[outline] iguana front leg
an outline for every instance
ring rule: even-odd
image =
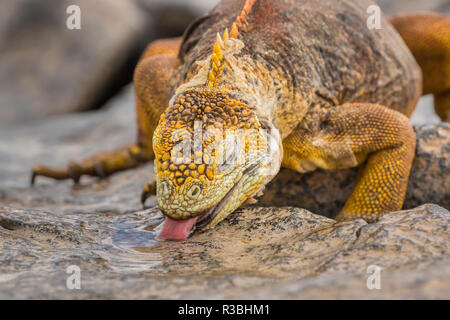
[[[360,103],[362,104],[346,104],[323,112],[329,112],[322,117],[319,128],[310,130],[301,125],[283,141],[284,151],[283,166],[302,172],[310,171],[319,168],[331,170],[353,167],[362,164],[361,174],[353,191],[342,210],[336,218],[340,220],[362,218],[368,221],[374,221],[379,214],[398,210],[402,208],[415,149],[415,134],[406,117],[398,112],[379,105]]]
[[[136,109],[138,125],[137,142],[133,145],[110,152],[99,153],[78,163],[72,161],[66,168],[51,168],[44,166],[34,166],[32,173],[31,181],[32,185],[38,175],[60,180],[72,179],[77,183],[82,175],[105,177],[116,172],[136,167],[154,158],[152,147],[152,136],[161,115],[167,106],[172,93],[173,81],[175,71],[180,62],[177,56],[181,40],[180,38],[155,41],[149,45],[136,68],[134,76],[134,82],[136,97]]]

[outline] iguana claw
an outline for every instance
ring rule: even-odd
[[[155,181],[148,183],[144,188],[144,189],[141,194],[141,203],[144,209],[145,209],[145,202],[150,196],[155,195],[156,195],[156,181]]]
[[[66,169],[50,168],[42,166],[34,166],[32,172],[30,183],[32,185],[34,185],[37,176],[43,176],[51,178],[58,180],[62,180],[71,178],[75,183],[79,182],[80,175],[77,170],[75,166],[71,165]]]

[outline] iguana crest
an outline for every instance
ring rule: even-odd
[[[240,29],[241,30],[245,30],[247,23],[247,17],[251,10],[256,0],[246,0],[242,10],[233,23],[231,27],[231,32],[229,33],[227,28],[225,29],[222,38],[218,32],[217,38],[212,50],[210,61],[210,69],[208,75],[208,81],[207,86],[212,90],[216,89],[225,64],[224,63],[224,56],[222,52],[226,50],[225,46],[226,46],[225,42],[230,38],[238,39]]]

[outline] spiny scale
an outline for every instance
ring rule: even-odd
[[[237,38],[239,31],[246,23],[246,17],[250,12],[252,8],[256,1],[257,0],[246,0],[242,10],[240,14],[235,20],[231,28],[230,38]]]
[[[218,81],[222,72],[223,68],[223,59],[222,48],[224,41],[230,38],[237,38],[239,34],[239,30],[243,29],[246,24],[246,17],[250,12],[256,0],[246,0],[242,10],[239,16],[237,16],[231,27],[231,32],[229,33],[227,27],[225,30],[222,39],[219,33],[217,34],[217,38],[215,43],[213,47],[213,51],[211,55],[211,60],[210,71],[208,75],[208,87],[212,90],[216,89]]]
[[[213,52],[211,56],[211,62],[210,71],[208,77],[208,85],[212,91],[216,86],[217,80],[221,73],[222,69],[223,54],[222,53],[222,46],[223,42],[219,34],[217,34],[217,38],[216,42],[213,47]],[[226,29],[226,33],[228,33],[227,31]]]

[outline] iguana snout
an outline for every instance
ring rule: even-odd
[[[153,146],[155,154],[155,166],[157,181],[157,192],[158,206],[167,217],[160,237],[176,240],[184,240],[194,228],[206,229],[215,225],[236,209],[263,186],[267,175],[268,161],[268,136],[254,113],[244,102],[230,98],[226,93],[211,91],[190,91],[173,98],[171,103],[162,116],[153,136]]]

